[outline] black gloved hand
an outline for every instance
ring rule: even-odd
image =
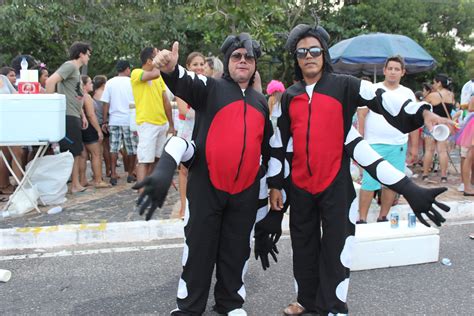
[[[430,227],[427,221],[423,218],[422,214],[425,214],[432,222],[438,226],[441,226],[441,224],[447,220],[433,207],[433,203],[447,213],[450,209],[449,205],[436,201],[436,197],[447,190],[447,187],[433,188],[426,188],[418,186],[414,182],[407,178],[405,178],[396,185],[394,187],[395,190],[403,195],[409,204],[419,221],[426,226]]]
[[[139,197],[137,201],[137,205],[139,209],[139,214],[142,215],[148,209],[145,217],[147,221],[151,218],[157,207],[161,208],[164,202],[172,181],[174,172],[177,166],[176,161],[166,152],[164,151],[159,161],[152,174],[140,182],[135,184],[132,188],[137,189],[144,188],[144,190]]]
[[[275,262],[277,262],[278,249],[276,245],[282,233],[281,224],[283,218],[284,212],[278,211],[274,211],[270,210],[266,216],[260,221],[255,225],[255,244],[254,251],[256,260],[260,259],[264,270],[270,267],[268,255],[272,256]]]
[[[276,245],[279,239],[279,235],[275,234],[269,234],[262,231],[257,231],[256,227],[255,238],[255,243],[254,247],[255,259],[257,260],[260,258],[263,270],[265,270],[270,267],[269,259],[268,255],[270,254],[275,262],[278,262],[276,254],[280,253]]]

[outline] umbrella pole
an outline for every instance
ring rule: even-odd
[[[374,65],[374,83],[378,82],[376,80],[376,65]]]

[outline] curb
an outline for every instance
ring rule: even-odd
[[[99,223],[89,224],[79,224],[18,228],[0,229],[0,251],[5,250],[16,250],[25,249],[48,248],[91,244],[137,242],[144,242],[168,239],[183,238],[183,228],[184,222],[178,219],[171,219],[167,220],[158,220],[108,223],[104,221]],[[468,201],[462,201],[460,202],[450,202],[446,203],[451,207],[451,212],[443,214],[448,220],[474,220],[474,202]],[[411,211],[407,204],[394,206],[391,211],[398,211],[401,220],[407,219],[407,213]],[[289,229],[289,215],[285,214],[282,226],[283,231],[287,232]],[[377,214],[375,207],[371,207],[369,221],[375,221]]]

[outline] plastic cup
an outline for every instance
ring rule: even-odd
[[[5,283],[9,281],[11,277],[12,273],[8,270],[6,270],[0,269],[0,282],[4,282]]]
[[[435,125],[432,132],[433,138],[438,141],[444,141],[449,137],[450,131],[448,126],[444,124],[438,124],[440,125]]]

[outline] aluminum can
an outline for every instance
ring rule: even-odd
[[[413,213],[408,213],[408,226],[409,228],[413,228],[416,227],[416,215]]]
[[[392,212],[390,216],[390,222],[391,228],[398,228],[399,226],[399,214],[395,212]]]

